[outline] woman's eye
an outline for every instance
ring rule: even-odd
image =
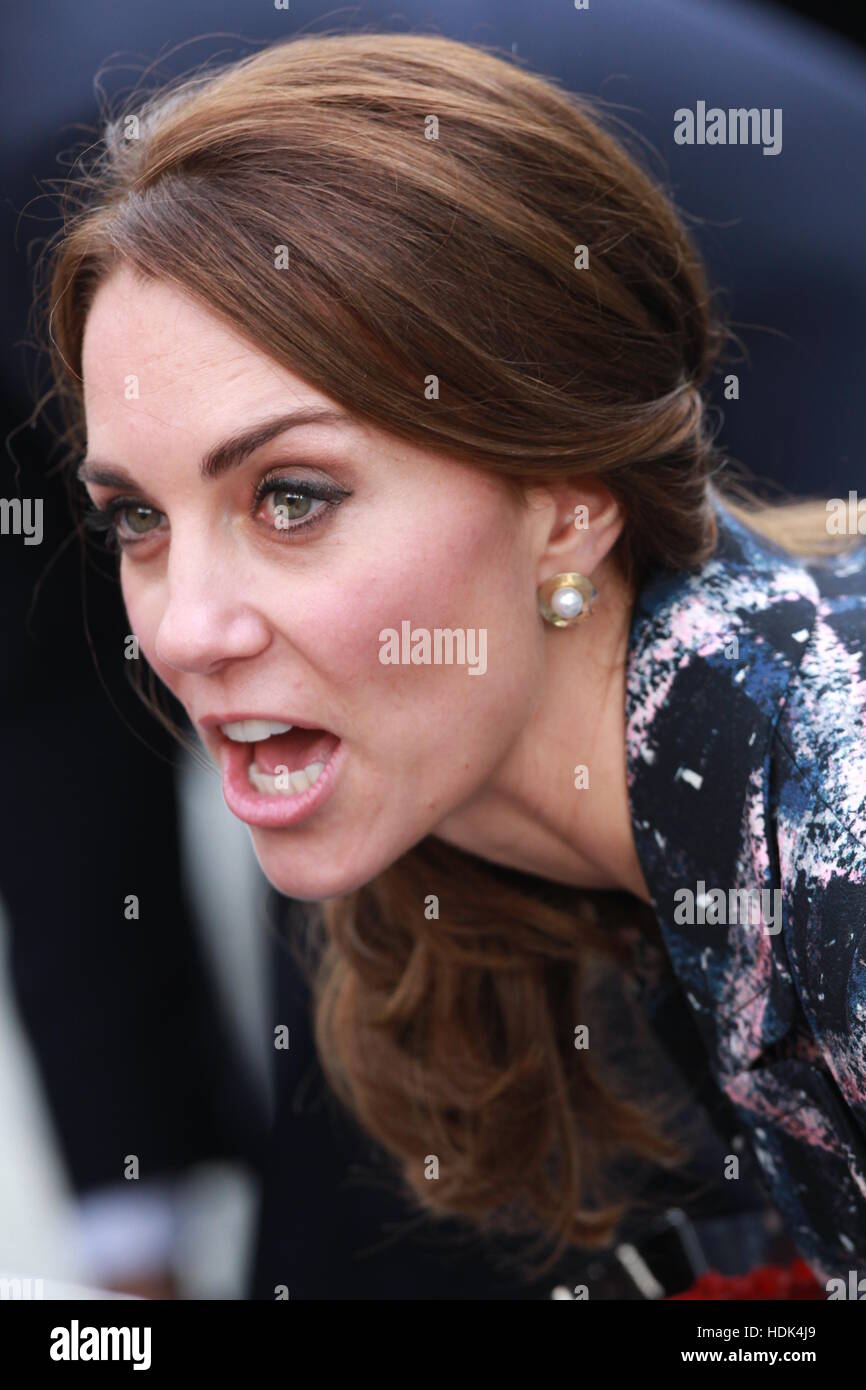
[[[142,536],[147,534],[158,526],[161,514],[154,509],[143,505],[125,505],[116,509],[114,513],[115,521],[124,520],[125,526],[134,536]],[[122,535],[124,527],[118,525],[118,530]]]
[[[313,506],[315,499],[308,495],[304,495],[279,487],[268,494],[268,509],[276,529],[287,529],[291,523],[301,521],[313,512]]]
[[[265,478],[257,489],[256,506],[265,521],[284,537],[317,525],[346,497],[350,495],[348,491],[333,484],[317,481],[296,481],[283,478]]]
[[[331,483],[321,482],[299,482],[283,479],[264,479],[256,491],[254,510],[283,537],[315,526],[347,497],[351,495],[350,491]],[[132,548],[161,530],[166,517],[164,513],[142,502],[119,498],[100,508],[93,506],[85,513],[84,523],[87,530],[103,534],[110,548]]]
[[[87,531],[103,536],[106,544],[110,550],[134,546],[158,530],[163,519],[163,513],[143,503],[118,499],[101,508],[91,506],[84,514],[84,526]]]

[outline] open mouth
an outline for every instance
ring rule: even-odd
[[[205,722],[204,727],[218,728],[220,737],[218,757],[221,766],[223,795],[230,812],[253,828],[281,830],[306,822],[331,797],[347,757],[347,746],[339,736],[326,729],[261,718],[246,718],[230,722]]]
[[[290,797],[309,791],[321,777],[340,740],[336,735],[320,728],[309,728],[266,720],[245,720],[221,725],[219,730],[230,743],[243,746],[233,756],[246,761],[246,775],[250,788],[263,795]]]

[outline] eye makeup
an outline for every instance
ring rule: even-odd
[[[317,526],[347,498],[352,495],[351,490],[327,481],[271,473],[262,478],[254,488],[250,515],[255,516],[268,497],[273,496],[277,499],[275,512],[269,522],[280,537],[293,540]],[[86,532],[103,536],[106,547],[113,551],[131,549],[145,541],[148,536],[160,534],[159,520],[164,514],[139,498],[119,495],[100,507],[92,503],[85,511],[82,519]],[[292,516],[293,506],[307,502],[321,502],[322,506],[308,515]],[[144,529],[135,531],[136,523],[145,523]],[[145,525],[150,518],[156,522],[153,526]]]

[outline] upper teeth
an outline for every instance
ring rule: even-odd
[[[259,742],[273,735],[280,734],[290,731],[294,726],[288,724],[265,720],[249,719],[219,725],[222,733],[231,741],[244,742]]]

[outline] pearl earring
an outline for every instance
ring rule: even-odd
[[[571,627],[585,620],[592,613],[591,605],[597,597],[597,591],[589,579],[577,572],[565,572],[553,576],[540,585],[537,592],[539,612],[547,622],[557,627]]]

